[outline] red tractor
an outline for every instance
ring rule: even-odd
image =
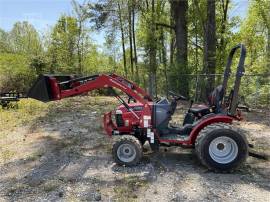
[[[240,111],[237,107],[238,99],[238,94],[241,78],[244,73],[244,62],[247,49],[241,44],[231,50],[224,75],[223,85],[218,87],[213,91],[209,106],[197,107],[192,107],[188,110],[183,127],[175,127],[170,125],[169,122],[176,109],[177,101],[186,99],[184,96],[173,94],[173,100],[170,102],[165,98],[155,103],[144,90],[132,82],[115,74],[103,74],[90,76],[79,78],[74,78],[67,76],[41,75],[29,91],[27,96],[44,102],[59,100],[68,97],[79,95],[95,89],[110,88],[121,103],[114,111],[109,112],[104,115],[104,127],[106,132],[109,137],[115,136],[119,137],[113,146],[113,156],[116,162],[121,165],[131,166],[135,165],[141,160],[143,153],[142,146],[147,140],[154,151],[158,150],[160,146],[179,146],[195,148],[198,157],[203,165],[212,170],[219,171],[229,171],[240,165],[246,158],[248,154],[248,144],[245,136],[237,129],[232,124],[234,120],[240,120],[241,116]],[[237,70],[234,88],[231,94],[227,100],[224,99],[231,67],[233,56],[238,48],[241,50],[241,54]],[[129,98],[135,101],[134,103],[127,102],[115,93],[113,87],[127,94]]]

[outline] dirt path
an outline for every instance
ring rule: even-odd
[[[259,160],[249,157],[246,164],[234,173],[228,174],[219,174],[208,171],[205,167],[201,166],[192,150],[186,150],[179,148],[161,149],[160,153],[152,153],[146,144],[144,159],[138,166],[130,168],[117,166],[112,160],[111,151],[111,140],[104,135],[101,123],[102,113],[112,108],[115,103],[111,98],[98,97],[94,98],[86,97],[78,97],[34,108],[38,112],[33,114],[28,111],[14,111],[8,112],[1,111],[0,154],[0,201],[130,201],[270,201],[270,166],[269,161]],[[240,127],[249,132],[248,137],[249,141],[256,144],[261,151],[270,154],[270,122],[269,112],[254,112],[247,115],[247,121],[241,123]],[[11,122],[10,116],[17,116],[18,123]],[[23,118],[23,122],[18,121]]]

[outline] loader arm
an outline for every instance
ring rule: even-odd
[[[148,94],[141,88],[132,82],[127,80],[122,77],[115,74],[99,74],[101,75],[96,75],[78,78],[72,79],[72,76],[63,76],[45,75],[41,75],[29,91],[28,93],[28,97],[36,99],[45,102],[57,100],[86,93],[93,90],[104,88],[116,88],[120,90],[133,98],[140,103],[145,104],[152,100]]]
[[[142,129],[151,125],[151,106],[152,100],[148,94],[141,88],[135,84],[128,80],[120,76],[113,74],[100,74],[96,75],[78,78],[74,78],[71,76],[43,75],[41,75],[30,89],[28,93],[28,97],[44,102],[54,101],[63,99],[69,97],[80,95],[96,89],[107,88],[116,88],[120,90],[130,96],[134,98],[139,103],[143,104],[143,107],[140,118],[122,99],[122,104],[136,117],[137,123]],[[113,126],[110,120],[110,114],[105,114],[104,120],[104,124],[108,134],[111,134]]]

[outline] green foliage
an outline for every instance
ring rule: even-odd
[[[99,52],[97,47],[96,46],[92,46],[86,56],[84,63],[85,68],[84,70],[84,74],[88,74],[86,75],[93,74],[102,73],[115,72],[116,70],[114,65],[113,64],[112,59],[111,61],[109,56],[108,58],[105,54]]]
[[[135,81],[142,87],[158,91],[154,94],[163,96],[167,94],[168,89],[178,91],[183,83],[183,77],[179,76],[180,69],[176,62],[176,52],[174,24],[169,1],[164,0],[144,1],[129,0],[125,1],[116,1],[107,0],[94,3],[81,5],[74,0],[72,2],[74,15],[62,15],[48,33],[39,34],[32,25],[27,22],[16,22],[10,32],[0,29],[0,92],[13,90],[26,92],[37,75],[42,73],[87,75],[92,74],[114,72],[121,75],[127,74],[127,78]],[[247,48],[246,69],[246,74],[270,74],[270,5],[268,0],[250,0],[247,18],[232,17],[228,14],[236,8],[232,1],[223,1],[216,1],[216,41],[217,45],[216,58],[216,73],[223,73],[229,51],[235,45],[241,43],[245,44]],[[188,68],[182,68],[184,73],[199,74],[203,71],[203,59],[205,44],[205,35],[204,28],[206,21],[207,1],[192,0],[188,2]],[[269,105],[269,77],[243,77],[243,83],[240,94],[245,96],[248,102],[254,103],[254,95],[259,104]],[[204,77],[200,76],[197,83],[195,77],[188,77],[188,89],[191,97],[195,97],[196,84],[201,84]],[[105,33],[105,42],[102,46],[93,42],[91,38],[92,31],[100,31],[102,28]],[[134,35],[133,54],[131,52],[130,37]],[[221,83],[222,76],[215,76],[216,85]],[[131,8],[135,18],[133,22],[129,19]],[[236,69],[237,58],[233,63],[233,76]],[[137,56],[135,64],[134,45],[136,45]],[[130,32],[130,25],[134,26],[134,34]],[[134,74],[136,67],[139,73],[139,78]],[[229,79],[229,85],[233,86],[233,79]],[[152,82],[157,85],[148,85]],[[120,23],[121,18],[122,27]]]
[[[53,27],[52,32],[47,34],[48,38],[44,47],[41,44],[41,38],[33,26],[26,22],[19,22],[15,23],[13,28],[10,32],[6,32],[0,29],[0,92],[16,91],[21,92],[27,92],[37,75],[45,73],[72,74],[90,74],[104,72],[112,72],[117,70],[116,63],[107,55],[98,51],[98,47],[91,42],[89,37],[85,35],[83,31],[80,28],[76,18],[62,15],[55,26]],[[79,55],[80,56],[82,67],[81,71],[79,64]]]
[[[23,92],[27,91],[30,85],[34,78],[35,74],[28,66],[29,62],[28,58],[26,56],[17,54],[6,53],[2,53],[1,55],[0,53],[0,92],[7,92],[12,91]]]
[[[48,64],[47,58],[43,55],[35,55],[30,58],[30,62],[29,67],[33,70],[31,71],[35,71],[36,74],[39,75],[45,72],[46,72],[46,71]]]
[[[0,57],[0,92],[16,91],[20,92],[24,92],[28,90],[35,77],[37,71],[33,71],[30,66],[34,67],[34,62],[32,58],[37,58],[41,54],[42,48],[39,35],[32,25],[27,22],[16,22],[9,33],[0,30],[0,44],[1,48]]]
[[[10,52],[11,50],[10,51],[10,46],[8,42],[8,33],[1,29],[0,30],[0,53]]]
[[[51,43],[48,49],[48,53],[50,61],[51,70],[54,72],[72,73],[76,73],[79,72],[74,69],[76,57],[76,43],[78,31],[78,26],[75,18],[68,16],[61,16],[57,23],[53,29],[51,36]]]
[[[9,34],[9,44],[12,52],[15,53],[31,55],[34,54],[38,54],[41,50],[41,44],[38,33],[32,25],[25,21],[23,22],[19,22],[15,23],[10,33]]]
[[[239,35],[240,40],[247,46],[248,52],[248,64],[250,65],[249,72],[258,73],[269,73],[269,65],[266,69],[267,64],[267,60],[269,60],[270,44],[270,36],[269,38],[270,30],[269,21],[270,19],[266,19],[266,16],[263,15],[268,13],[268,18],[269,18],[270,9],[270,5],[265,3],[267,1],[259,0],[253,0],[250,5],[248,15],[244,22],[242,23]]]

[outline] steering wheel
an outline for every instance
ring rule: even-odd
[[[175,111],[177,106],[177,101],[182,100],[187,100],[187,98],[185,96],[179,95],[173,92],[174,91],[169,91],[169,94],[172,95],[173,99],[171,103],[171,111],[172,109],[171,114],[174,114]]]
[[[174,93],[176,92],[170,91],[169,90],[169,94],[172,95],[175,101],[184,100],[188,100],[185,96],[178,94]]]

